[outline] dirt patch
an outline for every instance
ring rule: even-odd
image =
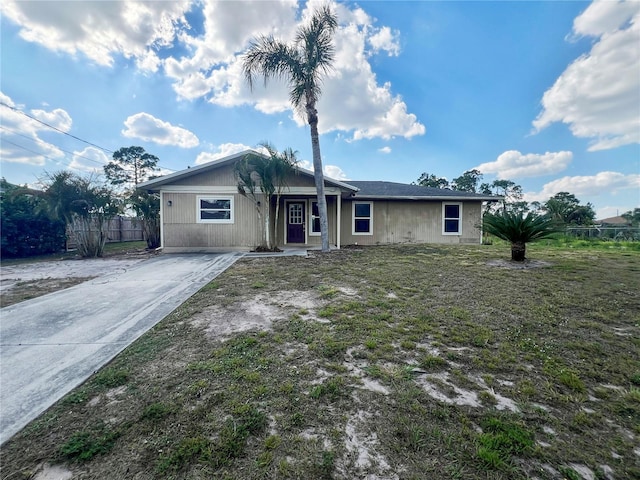
[[[37,472],[33,478],[33,480],[68,480],[74,477],[72,472],[64,467],[58,465],[54,465],[44,464],[41,470]]]
[[[373,415],[365,411],[358,411],[355,415],[351,416],[348,420],[345,427],[345,456],[343,459],[344,464],[350,466],[345,470],[352,475],[355,471],[359,476],[372,480],[394,480],[400,478],[393,471],[385,457],[378,451],[380,443],[377,435],[375,431],[368,431],[367,425]],[[377,473],[369,473],[373,471]]]
[[[130,258],[126,256],[103,259],[93,259],[46,261],[3,266],[0,275],[0,305],[4,307],[60,290],[65,289],[95,278],[125,271],[147,258],[147,255]]]
[[[251,331],[270,331],[274,322],[285,319],[293,313],[302,310],[307,312],[305,316],[315,318],[315,311],[320,301],[309,292],[295,291],[288,291],[270,295],[260,294],[252,298],[227,306],[214,305],[191,317],[190,321],[192,325],[205,328],[208,336],[213,339],[224,340],[236,333]]]
[[[71,277],[67,278],[49,278],[21,281],[16,282],[8,285],[3,285],[0,294],[0,307],[5,307],[57,291],[72,287],[79,284],[92,279],[96,277]]]

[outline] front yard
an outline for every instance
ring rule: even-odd
[[[2,479],[24,479],[54,471],[80,479],[167,478],[281,479],[568,478],[640,478],[640,252],[589,250],[530,246],[527,256],[535,260],[524,268],[510,268],[508,246],[424,246],[352,248],[326,254],[312,253],[309,258],[291,257],[242,260],[200,291],[86,383],[67,396],[2,447]]]

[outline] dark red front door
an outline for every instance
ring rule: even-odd
[[[287,243],[305,243],[305,202],[289,202],[287,209]]]

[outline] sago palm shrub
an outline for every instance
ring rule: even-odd
[[[484,231],[506,241],[510,242],[511,246],[511,260],[521,262],[525,260],[526,248],[526,244],[539,239],[547,238],[557,232],[556,224],[552,219],[529,212],[525,216],[523,212],[512,212],[507,210],[501,213],[495,214],[488,213],[483,216],[483,227]]]

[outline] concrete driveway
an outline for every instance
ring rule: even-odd
[[[0,309],[0,445],[7,440],[67,393],[79,385],[198,290],[242,257],[242,253],[222,254],[194,254],[158,256],[112,274],[100,277],[65,290]]]

